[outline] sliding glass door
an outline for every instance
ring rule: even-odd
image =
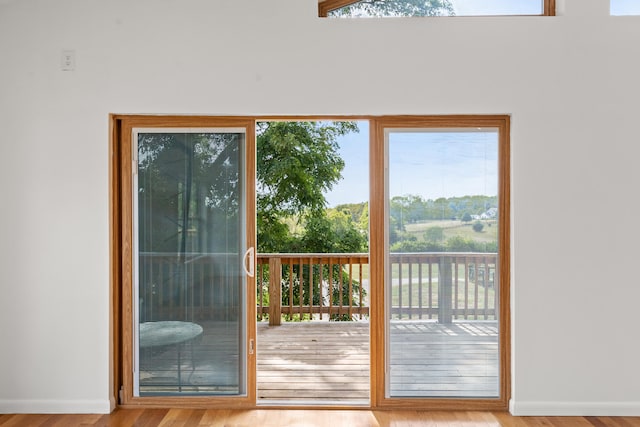
[[[255,321],[255,299],[253,275],[255,260],[254,126],[252,121],[235,119],[134,117],[121,120],[121,140],[123,235],[123,359],[124,369],[122,403],[174,404],[177,397],[192,404],[249,405],[255,403]]]
[[[256,407],[256,295],[261,295],[254,276],[256,233],[256,117],[115,116],[112,169],[118,173],[111,183],[114,238],[113,280],[120,285],[114,289],[115,372],[121,405]],[[509,396],[510,343],[509,338],[509,116],[399,116],[370,118],[370,170],[368,282],[367,295],[370,331],[370,403],[374,408],[506,409]]]
[[[196,394],[213,395],[245,395],[247,388],[245,359],[246,277],[250,273],[245,256],[251,257],[251,251],[246,249],[244,195],[245,191],[244,168],[245,130],[239,129],[135,129],[133,139],[135,143],[134,162],[138,167],[134,179],[135,209],[135,300],[135,396]]]
[[[389,121],[378,125],[378,150],[383,152],[379,166],[384,167],[384,196],[379,199],[379,207],[384,209],[384,234],[379,237],[384,244],[382,285],[379,289],[385,299],[380,314],[384,315],[384,345],[379,356],[383,361],[384,379],[377,384],[385,391],[377,396],[379,404],[416,405],[416,399],[445,406],[465,401],[468,406],[506,407],[508,392],[507,376],[508,360],[508,163],[508,118],[435,118]]]

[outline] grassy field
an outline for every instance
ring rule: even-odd
[[[481,242],[490,242],[497,241],[498,229],[497,220],[483,220],[479,221],[484,225],[483,231],[479,232],[474,231],[472,227],[474,222],[464,223],[458,220],[435,220],[431,221],[426,221],[418,223],[406,224],[405,228],[408,233],[414,235],[419,241],[423,241],[425,232],[432,227],[439,227],[443,229],[444,233],[444,241],[451,237],[458,236]]]

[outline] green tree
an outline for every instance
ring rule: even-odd
[[[293,252],[330,253],[359,252],[367,248],[367,236],[357,226],[363,215],[363,207],[350,206],[339,209],[326,209],[325,192],[333,187],[341,178],[344,163],[338,153],[338,137],[358,130],[356,122],[260,122],[257,127],[257,223],[259,252]],[[294,283],[292,291],[295,306],[300,302],[318,304],[320,298],[325,298],[319,291],[318,281],[320,276],[317,264],[311,273],[307,265],[300,271],[298,266],[283,269],[283,303],[288,305],[290,277]],[[349,279],[339,265],[335,265],[332,274],[334,283],[332,296],[327,296],[335,304],[342,298],[342,304],[349,303]],[[351,299],[358,304],[360,284],[351,280]],[[298,284],[301,277],[303,281],[314,280],[313,295],[309,293],[309,286],[303,286],[302,295]],[[301,235],[292,235],[289,223],[294,219],[301,227]],[[324,266],[323,277],[329,277],[328,266]],[[340,319],[333,315],[333,320],[351,320],[344,317]],[[337,284],[343,284],[340,290]]]
[[[434,219],[440,219],[442,220],[450,218],[454,215],[454,211],[452,211],[450,206],[449,199],[441,197],[435,200],[434,203],[436,210]]]
[[[293,240],[286,233],[285,220],[294,215],[304,220],[325,215],[326,200],[323,193],[329,190],[340,180],[344,162],[339,156],[337,138],[348,133],[358,131],[357,124],[350,122],[261,122],[257,123],[257,214],[258,252],[270,252],[289,251]]]
[[[360,230],[364,232],[367,237],[369,234],[369,206],[368,202],[364,202],[366,203],[363,203],[363,209],[358,221],[359,226]],[[368,238],[367,240],[367,250],[368,248]]]
[[[347,212],[351,215],[354,221],[358,221],[362,216],[364,212],[368,210],[368,202],[361,202],[359,203],[342,204],[335,207],[335,211],[336,210]]]
[[[482,232],[484,226],[480,221],[476,221],[472,226],[473,230],[476,232]]]
[[[462,216],[461,221],[467,223],[472,221],[472,219],[471,215],[467,212]]]
[[[366,236],[358,230],[350,216],[344,212],[330,210],[326,216],[314,216],[309,218],[304,228],[304,234],[301,238],[301,252],[336,253],[352,253],[364,251],[366,247]]]
[[[362,0],[333,11],[328,15],[341,17],[350,16],[376,17],[387,16],[451,16],[455,15],[453,7],[449,0]]]
[[[350,226],[354,227],[363,235],[365,243],[361,251],[365,251],[368,250],[368,239],[369,217],[368,202],[362,202],[360,203],[344,204],[336,206],[334,209],[330,209],[327,211],[329,216],[334,215],[334,212],[341,212],[351,217]]]

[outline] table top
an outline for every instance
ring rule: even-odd
[[[179,321],[159,321],[155,322],[144,322],[139,325],[139,332],[140,348],[145,348],[179,344],[193,339],[202,334],[203,328],[196,323]]]

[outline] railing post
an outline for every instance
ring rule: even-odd
[[[282,300],[281,295],[281,275],[282,277],[281,259],[277,257],[269,258],[269,326],[279,326],[281,323],[281,304]]]
[[[452,312],[452,290],[453,286],[452,275],[452,257],[448,256],[442,256],[439,263],[438,296],[438,321],[442,324],[451,324],[453,319]]]

